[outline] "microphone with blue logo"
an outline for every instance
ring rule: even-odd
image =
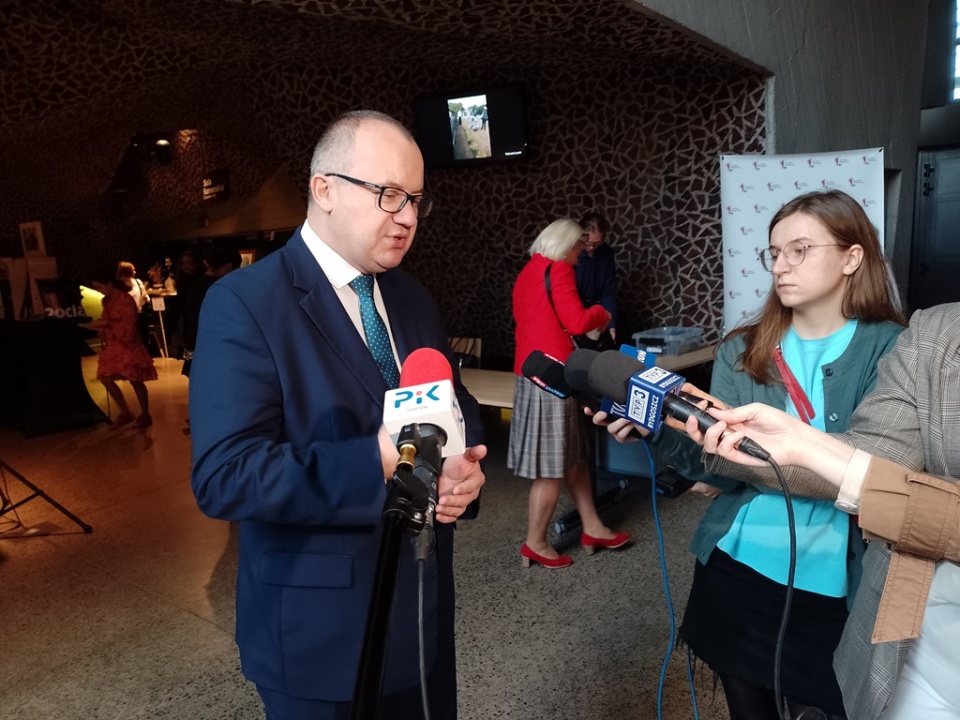
[[[696,418],[700,430],[704,431],[719,421],[692,402],[681,397],[680,389],[686,381],[682,376],[657,366],[647,367],[637,359],[617,351],[605,351],[592,358],[587,375],[589,390],[624,406],[624,417],[652,434],[661,428],[664,414],[684,422],[691,416]],[[743,438],[737,446],[740,451],[763,460],[769,459],[770,454],[749,438]]]

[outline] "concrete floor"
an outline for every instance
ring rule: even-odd
[[[184,433],[188,390],[177,360],[156,360],[161,379],[149,385],[154,426],[145,430],[110,430],[104,425],[29,439],[10,429],[0,427],[0,458],[94,529],[89,535],[38,496],[16,510],[23,526],[15,526],[13,512],[0,516],[0,719],[69,719],[263,718],[255,688],[243,679],[233,638],[236,547],[232,525],[204,517],[195,506],[189,484],[189,437]],[[640,489],[608,511],[608,523],[633,534],[635,542],[623,551],[586,556],[577,546],[570,549],[576,564],[562,572],[520,567],[519,548],[525,534],[527,485],[504,469],[507,425],[495,410],[487,409],[491,453],[480,518],[460,524],[457,541],[459,698],[462,720],[575,718],[585,720],[657,717],[657,680],[670,640],[650,493]],[[659,502],[673,600],[681,617],[694,561],[685,548],[707,501],[688,494]],[[684,652],[675,652],[667,669],[662,718],[693,718]],[[695,676],[701,718],[727,719],[722,693],[714,693],[711,674],[700,671]],[[105,395],[94,380],[96,358],[83,359],[91,396],[107,411]],[[0,476],[0,488],[16,502],[28,492],[9,471]]]

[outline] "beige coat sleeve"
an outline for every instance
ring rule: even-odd
[[[919,636],[936,561],[960,562],[960,486],[954,481],[911,471],[893,462],[874,457],[871,462],[861,496],[859,523],[866,537],[889,542],[893,551],[872,639],[874,643]]]
[[[894,550],[936,560],[945,559],[956,563],[960,561],[960,516],[960,486],[957,482],[921,473],[912,472],[893,462],[874,457],[871,462],[860,503],[860,525],[863,530],[890,543]]]

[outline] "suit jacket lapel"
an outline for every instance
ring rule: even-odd
[[[299,304],[314,326],[332,350],[357,378],[370,395],[381,404],[388,388],[372,355],[347,314],[335,292],[302,238],[299,229],[285,247],[286,254],[293,286],[304,293]]]

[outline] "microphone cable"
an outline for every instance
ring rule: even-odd
[[[424,607],[425,585],[425,566],[433,545],[435,537],[434,523],[435,519],[435,503],[430,500],[426,512],[427,518],[420,532],[412,538],[418,573],[418,629],[419,667],[421,698],[424,720],[431,720],[429,705],[427,685],[427,674],[425,660],[425,630]]]
[[[792,605],[795,578],[797,546],[796,529],[792,497],[780,467],[772,457],[768,457],[767,461],[774,470],[784,496],[786,506],[789,535],[789,560],[787,580],[783,611],[774,652],[774,692],[780,720],[789,720],[789,710],[781,691],[781,662],[783,645]]]
[[[427,685],[427,677],[425,661],[425,644],[424,613],[425,559],[421,558],[417,560],[418,570],[418,629],[419,651],[419,667],[421,690],[421,698],[424,716],[424,720],[431,720],[428,698]],[[427,532],[426,528],[421,532]]]
[[[765,459],[774,470],[784,496],[787,514],[789,539],[789,560],[784,605],[774,651],[774,694],[779,720],[790,720],[789,710],[781,689],[781,664],[783,645],[792,605],[795,579],[797,547],[795,520],[792,495],[788,487],[781,468],[769,454],[764,451]],[[664,541],[657,503],[655,463],[647,441],[642,440],[648,458],[651,471],[651,493],[655,526],[657,531],[661,571],[667,604],[670,624],[670,644],[662,665],[658,684],[657,705],[657,720],[662,720],[662,697],[665,680],[666,668],[672,654],[676,636],[674,609],[667,572]],[[699,718],[690,654],[687,652],[687,671],[694,716],[695,720]],[[796,720],[801,720],[805,712]]]
[[[662,709],[663,694],[667,669],[676,641],[676,634],[675,611],[669,581],[665,553],[665,543],[658,508],[655,461],[646,439],[640,440],[648,457],[650,472],[651,496],[653,517],[657,535],[659,559],[669,621],[669,639],[667,651],[662,663],[658,682],[657,697],[657,720],[663,720]],[[694,720],[699,720],[698,709],[691,665],[688,652],[687,665],[687,672],[693,710]]]

